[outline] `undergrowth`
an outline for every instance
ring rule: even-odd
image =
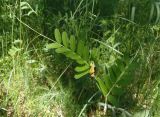
[[[159,9],[160,11],[159,1],[146,0],[138,1],[131,1],[115,0],[111,1],[101,0],[102,1],[94,0],[56,0],[52,1],[48,0],[41,0],[35,1],[29,0],[25,1],[21,0],[0,0],[0,7],[0,58],[0,116],[5,117],[90,117],[94,116],[99,117],[107,116],[120,117],[160,117],[159,106],[160,91],[159,87],[160,67],[160,47],[159,34],[160,28],[159,24],[160,18]]]

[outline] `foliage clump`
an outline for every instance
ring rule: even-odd
[[[159,117],[159,96],[160,57],[159,36],[160,29],[159,25],[160,19],[160,5],[159,1],[143,0],[142,1],[136,0],[114,0],[112,1],[106,0],[42,0],[34,1],[30,0],[26,1],[18,0],[0,0],[0,7],[0,58],[0,116],[4,117],[21,116],[31,117],[38,116],[42,117],[55,116],[67,117],[96,116],[144,117]]]

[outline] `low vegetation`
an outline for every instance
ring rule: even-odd
[[[0,116],[3,117],[160,117],[160,87],[159,89],[160,77],[160,28],[159,24],[160,20],[160,2],[151,0],[125,0],[75,0],[36,0],[38,1],[28,0],[24,1],[20,0],[0,0],[0,7],[0,66]]]

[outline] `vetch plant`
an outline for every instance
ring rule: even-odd
[[[67,33],[68,32],[62,32],[62,35],[58,29],[55,29],[55,39],[56,39],[54,43],[47,44],[46,47],[48,49],[55,49],[55,52],[61,54],[65,55],[66,57],[71,59],[75,61],[78,65],[75,68],[75,76],[73,76],[77,79],[84,77],[86,75],[90,74],[90,77],[94,79],[96,82],[99,89],[100,90],[107,101],[115,106],[119,106],[120,104],[119,99],[120,101],[120,97],[124,94],[126,87],[132,80],[132,75],[130,74],[130,70],[133,69],[135,64],[132,64],[133,60],[128,62],[124,61],[127,58],[121,59],[117,59],[113,65],[108,68],[108,67],[105,63],[100,63],[104,65],[99,65],[101,64],[99,63],[95,63],[93,62],[91,54],[95,55],[94,54],[96,53],[90,53],[89,48],[89,46],[85,44],[85,42],[81,40],[77,41],[73,35],[69,37]],[[101,61],[99,59],[101,55],[97,54],[95,59],[98,59],[95,61]],[[93,51],[91,48],[91,52],[95,52],[97,48],[93,48]],[[101,51],[97,52],[100,53]],[[94,68],[97,67],[96,69]]]

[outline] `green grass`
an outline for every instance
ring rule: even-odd
[[[18,0],[1,0],[0,3],[0,86],[0,117],[55,117],[59,116],[64,117],[88,117],[92,115],[99,117],[107,116],[126,117],[126,115],[134,115],[134,117],[143,116],[146,112],[152,117],[159,117],[159,98],[160,56],[160,39],[159,12],[159,1],[153,4],[149,1],[116,1],[107,2],[104,0],[99,1],[97,0],[53,0],[26,1]],[[79,79],[74,79],[74,75],[82,70],[76,69],[77,63],[65,54],[59,54],[53,49],[47,50],[45,45],[55,42],[54,30],[57,28],[62,32],[66,31],[68,35],[74,35],[77,43],[81,42],[85,43],[79,49],[82,53],[85,49],[83,46],[89,49],[89,59],[87,59],[88,65],[93,61],[96,67],[95,78],[90,78],[90,74],[88,73]],[[64,40],[62,46],[67,46],[68,41]],[[74,47],[76,44],[72,44]]]

